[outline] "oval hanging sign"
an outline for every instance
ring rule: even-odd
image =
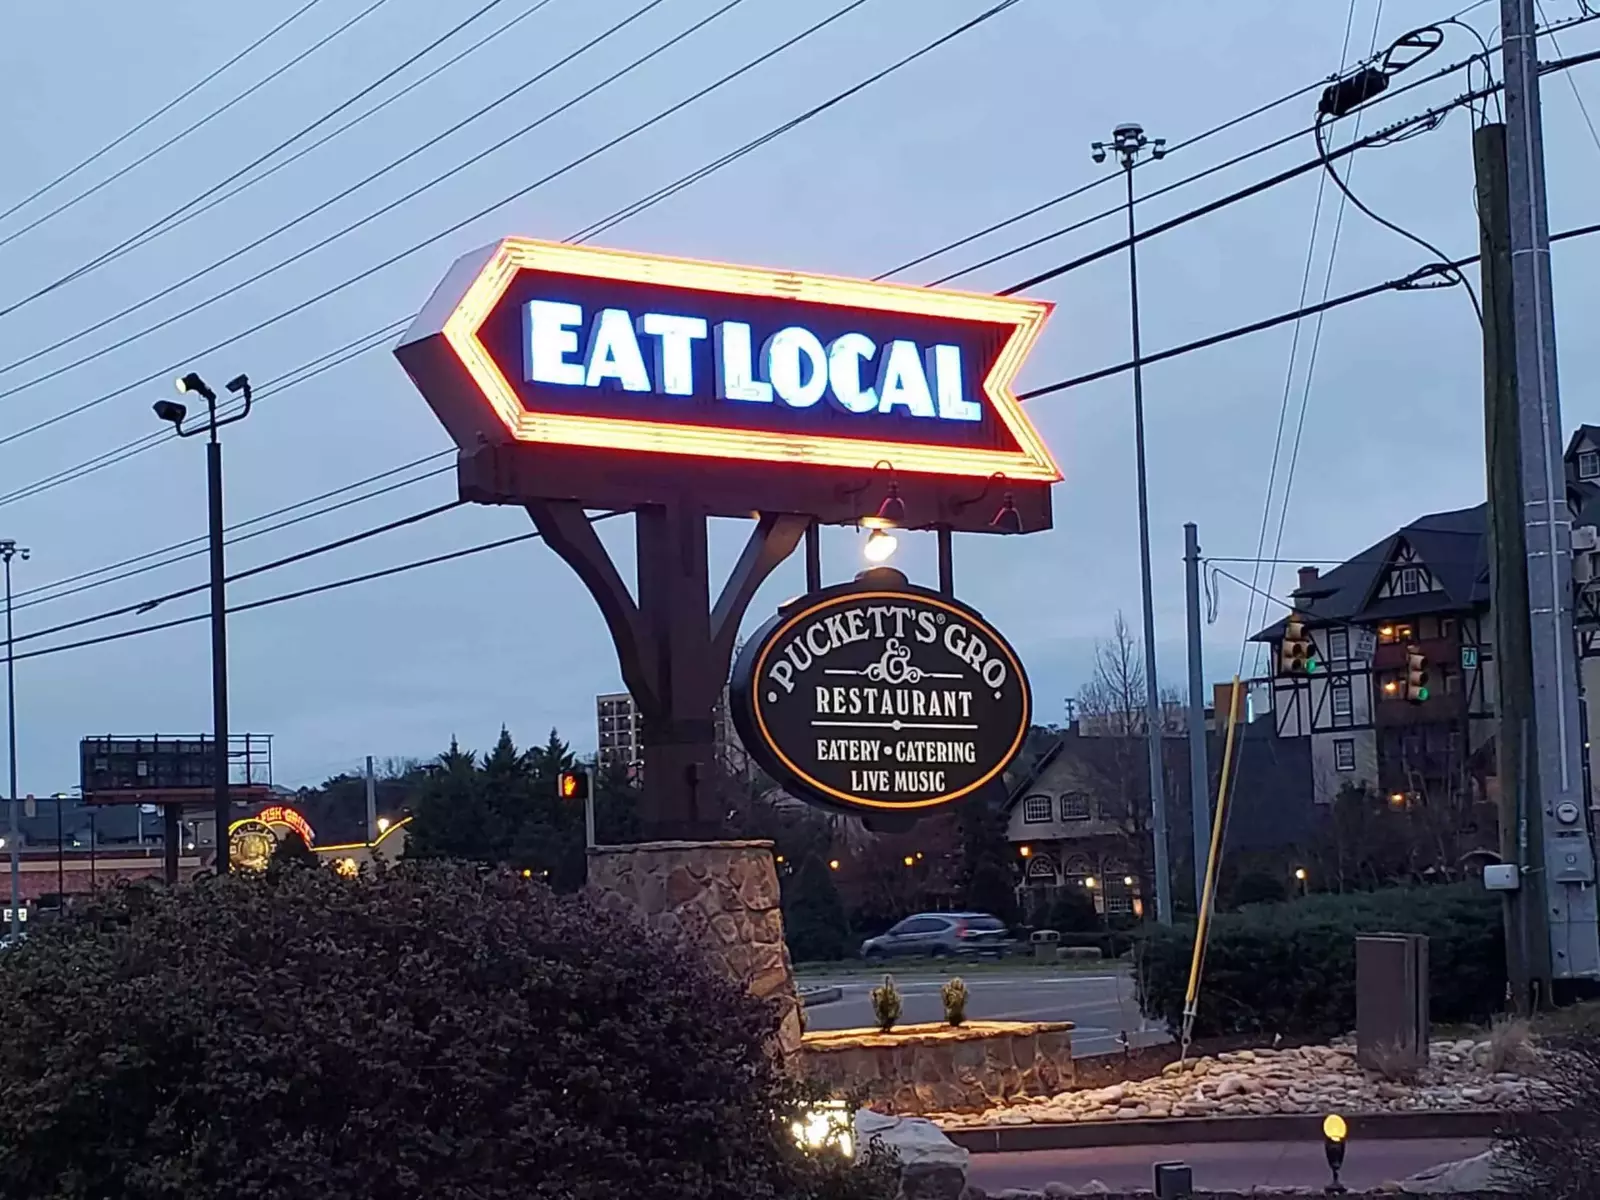
[[[1021,748],[1031,720],[1031,692],[1022,664],[1008,642],[974,610],[953,599],[909,584],[898,571],[878,568],[850,584],[813,593],[786,606],[743,650],[734,670],[730,693],[733,720],[747,750],[789,793],[827,807],[846,810],[920,812],[964,798],[998,779]]]

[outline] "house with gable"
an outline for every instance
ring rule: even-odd
[[[1493,738],[1494,664],[1485,504],[1470,508],[1422,516],[1326,573],[1304,566],[1289,601],[1311,644],[1310,669],[1290,670],[1281,652],[1289,615],[1254,636],[1272,647],[1271,705],[1277,736],[1309,739],[1315,801],[1329,805],[1345,785],[1365,786],[1389,798],[1397,808],[1448,795],[1471,806],[1492,803],[1495,797]]]

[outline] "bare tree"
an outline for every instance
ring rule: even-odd
[[[1146,680],[1143,656],[1122,612],[1115,615],[1110,639],[1097,642],[1092,676],[1077,695],[1077,711],[1082,735],[1097,740],[1093,754],[1086,755],[1097,778],[1101,817],[1120,826],[1123,857],[1133,866],[1139,878],[1141,896],[1153,897],[1153,844],[1151,832],[1151,802],[1146,734],[1148,730]],[[1160,700],[1163,733],[1181,733],[1184,729],[1182,701],[1173,689],[1163,689]],[[1178,776],[1163,753],[1164,784],[1167,795],[1177,795]]]

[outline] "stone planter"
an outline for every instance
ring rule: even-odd
[[[849,1094],[878,1110],[900,1114],[975,1112],[1027,1097],[1047,1097],[1072,1087],[1074,1080],[1070,1023],[969,1022],[957,1028],[941,1024],[904,1026],[885,1034],[872,1030],[815,1031],[805,1034],[802,1044],[802,1068],[808,1077],[824,1082],[839,1095]]]

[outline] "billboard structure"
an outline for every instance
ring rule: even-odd
[[[938,532],[941,594],[953,590],[953,533],[1032,533],[1052,526],[1051,489],[1061,473],[1011,388],[1052,307],[1037,301],[509,238],[458,260],[394,351],[458,447],[458,488],[464,501],[523,506],[546,542],[574,569],[595,598],[615,643],[623,679],[642,717],[646,837],[698,837],[715,831],[722,814],[717,798],[701,793],[715,760],[714,707],[728,676],[739,624],[758,586],[805,539],[809,591],[821,589],[818,525],[878,525]],[[707,566],[707,521],[712,516],[757,518],[742,554],[714,601]],[[637,587],[630,589],[595,532],[589,513],[597,508],[635,515]]]

